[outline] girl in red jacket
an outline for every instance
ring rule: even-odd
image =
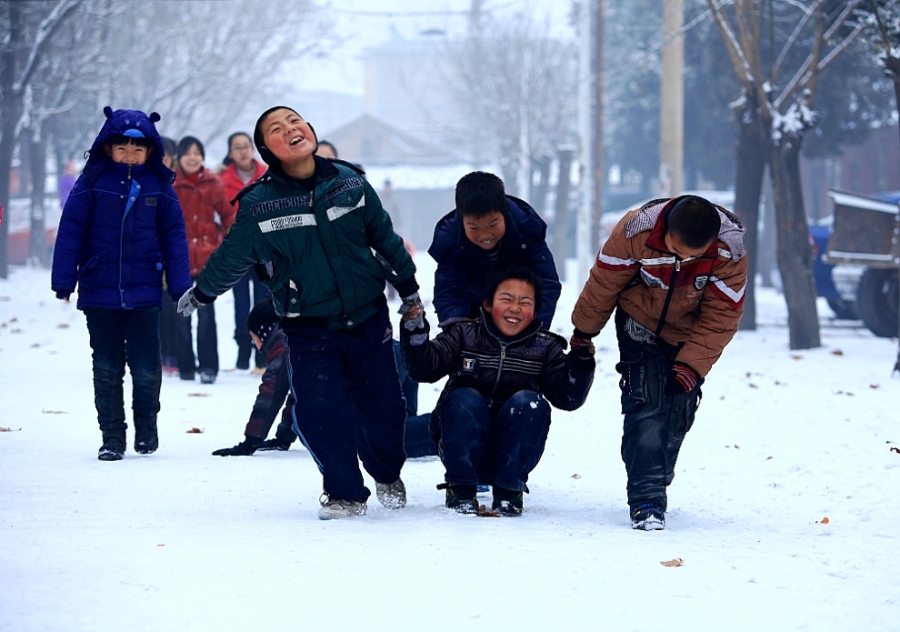
[[[192,280],[197,277],[212,253],[220,244],[225,233],[234,221],[235,210],[228,202],[222,182],[215,173],[204,167],[205,151],[202,143],[196,137],[186,136],[179,143],[177,149],[178,165],[174,187],[183,211],[186,227]],[[178,366],[181,379],[193,381],[199,364],[199,370],[202,384],[211,384],[215,382],[219,367],[214,305],[210,304],[198,310],[197,345],[197,356],[195,357],[191,336],[191,318],[178,318],[177,343]]]
[[[233,201],[241,190],[266,173],[266,166],[254,158],[254,151],[251,137],[246,132],[235,132],[228,137],[228,154],[223,162],[224,168],[219,175],[224,187],[227,200]],[[238,346],[237,369],[242,370],[250,369],[250,359],[253,344],[245,326],[252,305],[258,304],[268,296],[269,292],[252,269],[232,288],[234,298],[235,326],[234,339]],[[258,352],[254,355],[256,371],[260,372],[266,367],[266,358]],[[250,290],[251,280],[253,285],[252,301]],[[238,209],[238,203],[234,202],[234,210]]]

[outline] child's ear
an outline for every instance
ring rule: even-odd
[[[488,300],[483,300],[483,306],[484,310],[488,313],[492,313],[492,304],[487,301]]]
[[[110,156],[112,155],[111,146],[109,143],[103,143],[103,147],[107,155]]]

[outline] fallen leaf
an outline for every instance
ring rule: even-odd
[[[895,453],[900,454],[900,448],[895,447],[891,447],[890,450],[890,451]]]
[[[15,429],[15,430],[9,427],[0,427],[0,432],[12,432],[21,431],[21,428]]]
[[[34,343],[30,345],[30,348],[37,348],[41,346],[41,343]]]
[[[501,517],[499,513],[491,510],[488,510],[485,505],[479,505],[477,516],[478,515],[482,517],[499,518]]]
[[[774,458],[771,456],[769,456],[765,459],[767,460],[771,460]]]
[[[573,479],[580,479],[581,477],[581,475],[577,473],[575,473],[570,477]]]
[[[739,445],[735,444],[734,447],[735,449],[739,449]]]
[[[203,429],[196,427],[192,427],[192,428],[186,431],[186,433],[193,434],[200,434],[204,432]]]
[[[756,389],[759,387],[755,384],[751,383],[748,385],[752,388]]]
[[[67,329],[71,326],[67,323],[61,323],[56,327],[59,329]]]
[[[13,328],[15,329],[11,329],[10,333],[15,334],[23,333],[21,332],[23,331],[19,328]]]
[[[164,547],[165,545],[164,543],[160,543],[156,545],[159,547]]]
[[[191,397],[207,397],[210,395],[207,393],[189,393],[188,396]]]
[[[790,357],[795,360],[798,360],[803,359],[803,356],[798,354],[792,354]]]
[[[815,524],[829,524],[830,521],[828,517],[824,517],[820,520],[815,522],[817,523]]]
[[[42,413],[45,414],[68,414],[68,411],[50,410],[42,409]]]
[[[838,356],[842,356],[844,355],[842,350],[838,349],[836,349],[831,352],[834,355]]]
[[[666,561],[661,561],[660,564],[666,567],[679,567],[683,565],[683,561],[682,558],[676,558]]]
[[[872,389],[877,389],[881,386],[878,384],[871,384],[868,386]]]

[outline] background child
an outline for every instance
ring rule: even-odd
[[[542,307],[541,281],[532,270],[519,265],[497,273],[488,283],[482,306],[484,311],[479,321],[467,320],[451,325],[429,342],[427,321],[412,331],[401,327],[401,343],[408,371],[415,381],[434,382],[449,375],[432,416],[432,430],[439,435],[440,456],[445,467],[446,506],[462,513],[477,512],[476,487],[479,483],[493,485],[493,509],[507,516],[521,515],[528,476],[542,455],[550,424],[550,404],[564,410],[575,410],[584,403],[592,382],[595,365],[593,348],[583,348],[565,356],[566,341],[559,336],[542,329],[535,315]],[[403,317],[407,320],[419,315],[417,307]]]
[[[280,320],[270,299],[265,299],[251,309],[245,324],[253,344],[266,359],[266,367],[250,417],[245,429],[245,440],[233,447],[216,450],[211,454],[221,456],[250,456],[257,450],[287,450],[296,437],[292,429],[293,420],[291,416],[294,400],[290,392],[290,381],[288,376],[285,337],[280,327]],[[282,419],[277,428],[275,438],[266,442],[268,433],[283,403]]]
[[[158,448],[157,418],[161,380],[159,321],[164,272],[171,297],[176,301],[190,286],[186,233],[181,209],[171,184],[174,174],[162,164],[163,147],[154,123],[160,119],[158,114],[147,115],[137,110],[115,110],[104,108],[106,120],[90,151],[88,161],[65,205],[60,222],[53,260],[51,286],[57,297],[67,301],[78,285],[78,308],[85,313],[93,356],[94,400],[104,441],[97,458],[107,461],[121,460],[126,449],[126,428],[123,391],[125,364],[129,367],[133,382],[134,448],[140,454],[150,454]]]
[[[496,270],[515,264],[523,265],[533,270],[542,281],[544,290],[543,306],[536,316],[546,330],[550,328],[561,289],[561,285],[552,254],[546,243],[546,224],[526,202],[506,194],[502,180],[493,174],[474,171],[460,179],[456,188],[456,209],[441,219],[436,226],[432,244],[428,252],[437,263],[433,303],[441,328],[461,319],[478,317],[487,278]]]

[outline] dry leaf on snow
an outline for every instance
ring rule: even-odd
[[[890,451],[895,453],[900,454],[900,448],[895,447],[891,447],[890,450]]]
[[[833,356],[834,355],[838,356],[842,356],[844,355],[842,350],[840,349],[836,349],[831,352]]]
[[[581,475],[577,473],[575,473],[570,477],[573,479],[580,479],[581,477]]]
[[[683,561],[682,558],[676,558],[666,561],[661,561],[660,564],[666,567],[679,567],[683,565]]]
[[[192,427],[192,428],[186,431],[186,433],[193,434],[200,434],[204,432],[203,429],[196,427]]]
[[[815,522],[817,523],[815,524],[829,524],[830,521],[828,517],[824,517],[820,520]]]

